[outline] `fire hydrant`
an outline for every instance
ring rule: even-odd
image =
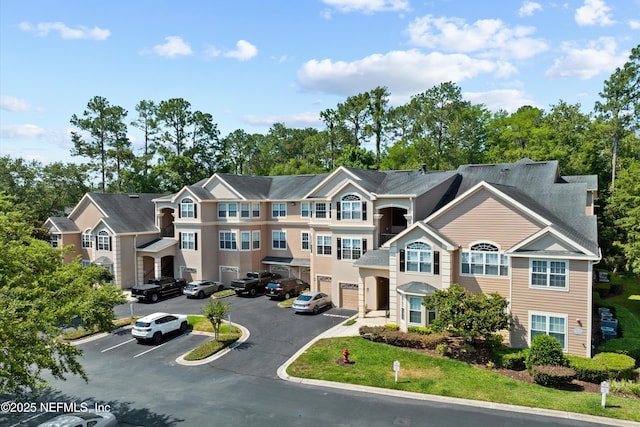
[[[349,358],[348,360],[349,352],[348,348],[345,348],[343,352],[343,363],[350,363]]]

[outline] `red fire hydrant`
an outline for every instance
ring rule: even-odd
[[[348,348],[345,348],[343,352],[343,363],[350,363],[349,358],[348,360],[349,352]]]

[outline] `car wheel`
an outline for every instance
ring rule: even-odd
[[[202,297],[203,299],[205,295],[203,291],[199,291],[198,296],[198,298],[202,299]]]
[[[219,285],[217,291],[219,292],[223,290],[224,290],[224,286],[223,285]]]
[[[156,303],[158,301],[159,297],[157,293],[153,293],[155,294],[152,294],[150,298],[151,300],[151,302]]]
[[[313,311],[314,314],[317,314],[319,310],[318,306],[316,306],[318,305],[314,306]]]
[[[290,299],[291,296],[289,292],[285,293],[284,297],[286,301],[287,300]]]
[[[182,322],[180,326],[180,332],[183,333],[187,330],[188,326],[188,324],[185,320],[185,322]]]
[[[256,289],[257,288],[251,288],[249,292],[250,296],[255,297],[257,292]]]
[[[152,339],[154,344],[159,344],[162,339],[162,334],[163,333],[159,332],[154,333],[154,334]]]

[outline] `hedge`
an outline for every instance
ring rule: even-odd
[[[365,339],[375,342],[379,342],[399,347],[406,347],[410,348],[435,350],[438,344],[447,343],[448,335],[443,333],[438,333],[424,334],[412,332],[403,332],[383,326],[362,326],[359,330],[360,336]]]
[[[622,354],[612,353],[598,353],[593,359],[589,358],[571,355],[566,356],[570,364],[569,366],[574,369],[578,380],[590,382],[598,384],[606,380],[622,380],[632,378],[635,364],[635,360],[628,356]]]
[[[538,384],[549,387],[558,387],[570,383],[575,376],[575,371],[571,368],[563,366],[553,365],[535,365],[531,368],[534,381]]]

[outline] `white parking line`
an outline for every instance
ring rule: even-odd
[[[344,318],[347,319],[351,317],[352,316],[341,315],[335,314],[331,314],[325,313],[322,315],[330,317]]]
[[[187,334],[182,334],[178,336],[177,336],[174,338],[172,338],[159,345],[157,345],[141,353],[134,355],[133,358],[136,358],[150,352],[155,350],[169,343],[169,342],[184,336],[189,335]]]
[[[113,346],[105,349],[101,351],[103,353],[111,350],[120,346],[124,345],[128,343],[137,340],[134,338],[119,344]]]

